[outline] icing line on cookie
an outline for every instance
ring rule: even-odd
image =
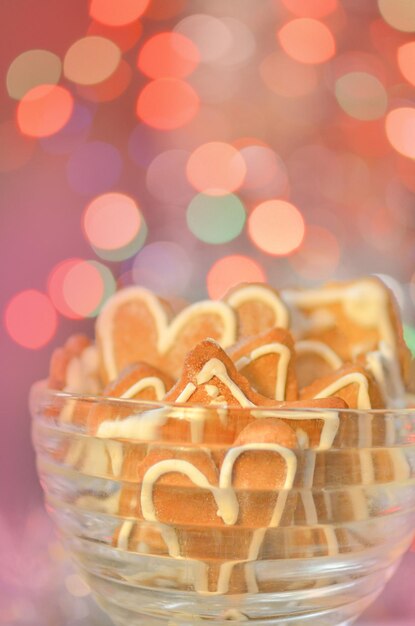
[[[342,360],[332,348],[323,342],[315,340],[300,340],[295,343],[295,350],[298,355],[308,354],[310,353],[315,354],[321,357],[331,366],[333,370],[339,369],[344,364]]]
[[[277,296],[274,292],[269,290],[268,288],[257,285],[248,285],[237,290],[229,295],[226,299],[230,306],[235,308],[249,301],[262,301],[272,309],[273,309],[275,316],[275,327],[287,328],[289,324],[289,312],[282,299]]]
[[[165,353],[174,343],[177,333],[184,328],[192,317],[203,314],[211,314],[220,316],[223,324],[222,336],[218,342],[224,347],[231,345],[236,340],[236,319],[235,314],[231,307],[222,301],[202,301],[189,306],[181,312],[170,322],[165,311],[156,296],[146,289],[134,286],[125,288],[112,296],[103,308],[98,318],[96,329],[101,342],[104,364],[110,379],[116,378],[118,374],[114,352],[113,337],[113,331],[114,315],[120,306],[132,301],[136,298],[145,304],[152,315],[157,329],[157,348],[161,354]]]
[[[369,393],[369,383],[367,377],[363,374],[358,372],[354,372],[345,375],[336,380],[323,389],[314,396],[315,399],[320,399],[332,396],[334,394],[350,384],[357,384],[358,388],[357,409],[368,409],[372,408]]]
[[[163,382],[159,377],[154,376],[150,376],[141,379],[133,384],[130,388],[123,392],[120,398],[126,399],[130,399],[132,398],[141,391],[149,387],[153,387],[156,395],[156,400],[162,400],[166,392],[165,386]]]

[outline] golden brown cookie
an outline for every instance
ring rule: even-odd
[[[174,380],[168,375],[156,368],[145,363],[137,363],[126,368],[115,381],[112,382],[103,389],[103,401],[96,404],[92,407],[88,417],[88,431],[96,434],[99,427],[105,422],[119,419],[128,412],[134,413],[134,406],[129,407],[127,403],[121,407],[119,404],[106,401],[104,398],[118,398],[122,400],[132,400],[152,402],[157,402],[162,400],[167,392],[174,384]],[[100,437],[103,433],[103,429],[101,429]]]
[[[238,321],[238,337],[246,337],[256,335],[275,327],[284,328],[288,328],[290,319],[288,309],[278,292],[269,286],[261,283],[243,283],[229,290],[223,300],[230,305],[237,315]]]
[[[315,340],[305,340],[295,341],[295,369],[299,390],[312,383],[315,379],[325,376],[338,369],[342,366],[343,361],[332,348],[323,342]]]
[[[384,407],[382,397],[378,386],[375,380],[367,370],[358,364],[347,364],[335,372],[315,381],[308,386],[301,390],[300,396],[303,401],[310,399],[321,399],[335,396],[344,400],[347,404],[349,408],[363,410],[380,408]]]
[[[298,395],[297,383],[295,371],[295,356],[293,339],[287,330],[274,328],[257,336],[243,339],[235,345],[228,348],[228,353],[234,362],[239,372],[247,378],[252,387],[262,395],[278,401],[293,400],[297,399]]]
[[[185,354],[200,341],[211,336],[225,348],[236,341],[236,317],[233,311],[226,303],[217,301],[204,301],[188,306],[174,317],[168,304],[146,289],[139,287],[128,287],[118,292],[108,301],[98,317],[96,328],[97,339],[104,381],[108,382],[116,378],[125,367],[136,362],[145,362],[166,372],[175,378],[180,374]]]
[[[398,307],[392,293],[383,282],[373,276],[353,281],[330,283],[318,289],[284,290],[282,294],[285,300],[289,305],[293,315],[295,333],[298,338],[322,341],[333,349],[344,362],[353,361],[360,354],[376,350],[389,351],[399,363],[402,377],[406,380],[408,375],[409,361],[409,353],[404,341]]]
[[[87,336],[80,334],[70,336],[64,346],[56,349],[52,355],[50,363],[48,385],[49,389],[60,390],[81,394],[98,394],[101,389],[101,384],[98,372],[98,357],[96,349],[92,342]]]
[[[197,344],[186,356],[181,377],[165,398],[166,402],[187,403],[193,403],[205,406],[239,407],[248,408],[256,406],[268,406],[275,405],[275,401],[260,394],[253,390],[247,379],[238,372],[234,363],[214,339],[207,339]]]
[[[256,425],[246,430],[225,455],[218,471],[208,448],[190,448],[183,446],[173,448],[160,445],[151,446],[147,455],[136,469],[136,478],[125,484],[120,500],[120,516],[155,523],[161,534],[152,539],[154,551],[163,550],[163,541],[170,555],[198,561],[208,577],[208,582],[200,580],[195,584],[199,591],[227,593],[232,589],[241,591],[247,583],[244,572],[233,573],[235,560],[253,560],[258,556],[267,527],[276,527],[287,514],[287,501],[296,471],[296,455],[288,448],[296,442],[295,435],[289,427],[278,420],[259,420]],[[128,521],[116,533],[115,540],[119,546],[136,546],[137,533]],[[203,542],[200,533],[203,528]]]

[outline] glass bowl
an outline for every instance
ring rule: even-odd
[[[348,625],[375,599],[396,569],[413,536],[415,511],[415,410],[359,411],[310,410],[238,409],[172,405],[53,392],[38,384],[32,389],[33,440],[37,456],[37,466],[48,509],[70,553],[100,604],[118,626],[184,626],[252,620],[257,626]],[[275,416],[295,428],[299,444],[289,449],[274,443],[233,443],[247,423]]]

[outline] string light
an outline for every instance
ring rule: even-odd
[[[161,78],[148,83],[139,94],[136,110],[138,117],[150,126],[162,130],[171,130],[188,124],[196,114],[199,108],[199,97],[191,86],[184,81],[173,78]]]
[[[192,233],[199,239],[207,243],[218,244],[228,242],[236,238],[242,231],[245,222],[246,216],[244,207],[241,201],[236,195],[232,194],[217,196],[213,196],[202,194],[197,194],[190,203],[187,210],[187,224]]]
[[[20,101],[17,108],[17,121],[20,131],[25,135],[38,138],[50,136],[61,130],[69,122],[73,109],[73,98],[70,92],[66,89],[58,85],[40,85],[29,90]]]
[[[248,232],[253,241],[259,249],[271,255],[278,256],[283,256],[288,255],[299,247],[303,239],[305,231],[305,227],[304,220],[299,210],[292,204],[286,201],[280,200],[270,200],[262,203],[255,207],[248,220]]]
[[[14,295],[7,305],[5,312],[5,326],[11,338],[22,347],[34,350],[38,349],[46,345],[53,337],[56,331],[57,325],[57,317],[56,312],[49,298],[44,294],[36,290],[30,289]]]
[[[234,286],[242,282],[247,283],[253,282],[254,283],[266,281],[266,276],[264,271],[260,264],[253,259],[243,255],[229,255],[219,259],[213,264],[208,273],[207,278],[207,288],[210,298],[214,299],[218,299],[222,297]]]

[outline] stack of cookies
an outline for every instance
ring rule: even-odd
[[[368,505],[358,486],[405,478],[408,469],[404,458],[383,448],[393,444],[387,414],[375,410],[404,408],[410,363],[397,307],[391,292],[375,277],[350,282],[329,284],[320,288],[277,291],[265,284],[242,284],[232,289],[222,301],[197,301],[175,314],[169,302],[138,286],[122,289],[109,300],[97,319],[95,344],[84,336],[74,336],[52,355],[49,382],[50,388],[93,397],[90,401],[75,401],[59,418],[85,429],[91,438],[63,452],[73,465],[119,481],[119,492],[112,512],[123,520],[114,527],[113,545],[123,550],[188,559],[194,566],[194,589],[206,593],[236,593],[262,591],[254,572],[256,560],[330,555],[349,550],[355,541],[343,525],[369,516]],[[347,495],[337,488],[330,496],[320,489],[331,485],[357,485]]]

